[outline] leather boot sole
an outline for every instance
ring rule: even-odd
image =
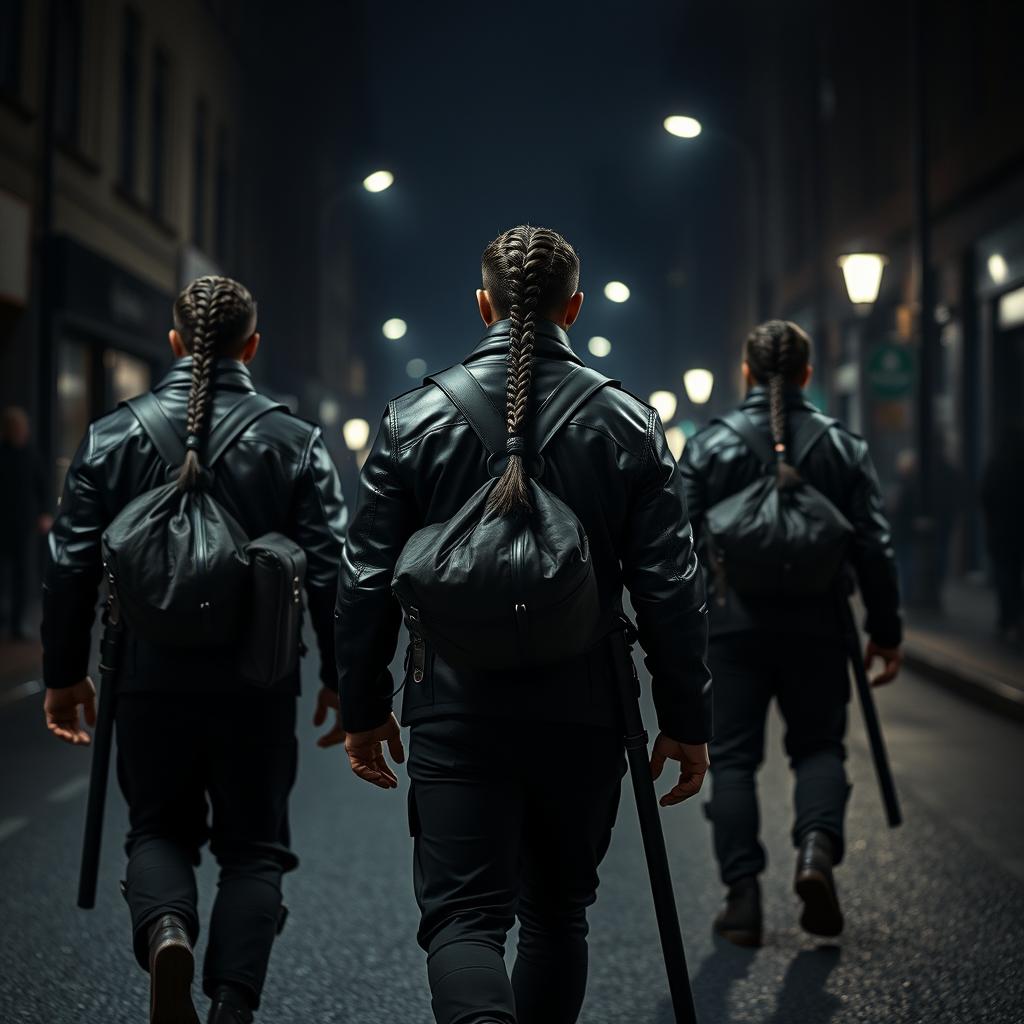
[[[800,926],[809,933],[824,937],[836,937],[842,932],[844,922],[842,913],[833,887],[824,873],[811,867],[798,872],[795,883],[795,891],[805,906],[800,919]]]
[[[151,974],[151,997],[150,1024],[200,1024],[192,999],[192,982],[194,974],[194,958],[191,948],[179,941],[169,940],[158,947],[153,955]]]
[[[762,944],[762,933],[748,930],[721,928],[716,925],[713,929],[714,934],[737,946],[745,948],[760,948]]]

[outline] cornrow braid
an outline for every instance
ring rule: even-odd
[[[531,387],[537,318],[557,303],[566,301],[575,293],[578,283],[579,261],[572,247],[555,231],[523,225],[505,232],[486,248],[482,262],[484,284],[496,309],[507,310],[510,323],[506,391],[506,425],[509,437],[507,467],[488,499],[488,511],[501,515],[530,508],[527,472],[522,455]]]
[[[790,321],[770,320],[756,327],[747,338],[745,349],[745,359],[752,376],[759,384],[767,387],[769,400],[769,421],[776,461],[777,482],[780,489],[790,486],[799,481],[799,475],[788,459],[785,391],[787,386],[799,382],[808,367],[810,359],[810,339],[798,325]]]
[[[178,486],[184,490],[195,488],[202,469],[199,452],[208,427],[214,392],[214,367],[217,357],[235,355],[256,330],[256,304],[247,288],[232,279],[214,276],[204,276],[191,282],[178,297],[174,309],[175,327],[192,356],[192,375],[186,415],[186,456],[178,477]]]

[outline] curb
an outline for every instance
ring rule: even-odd
[[[991,710],[1024,723],[1024,690],[973,666],[955,663],[947,657],[907,642],[904,649],[905,666],[925,678],[957,693],[966,698]]]

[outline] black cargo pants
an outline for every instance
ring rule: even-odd
[[[417,940],[426,951],[434,1014],[439,1024],[570,1024],[577,1019],[585,991],[588,961],[586,908],[596,900],[597,870],[610,842],[625,766],[621,733],[614,729],[462,718],[413,724],[410,743],[410,826],[414,841],[414,888],[422,917]],[[518,916],[520,927],[516,961],[510,982],[503,958],[506,935]]]
[[[832,838],[839,862],[843,855],[845,808],[849,792],[845,768],[845,738],[850,688],[846,648],[841,639],[750,631],[712,637],[707,655],[714,683],[714,739],[710,746],[712,797],[705,811],[713,826],[714,846],[722,880],[727,885],[765,870],[766,853],[758,838],[760,820],[755,777],[763,759],[766,718],[771,700],[775,697],[786,726],[784,743],[795,778],[793,840],[796,846],[810,830],[822,830]]]
[[[125,846],[128,854],[126,897],[131,913],[134,947],[139,964],[148,969],[148,927],[165,912],[182,917],[194,942],[200,930],[194,869],[202,846],[207,840],[220,868],[218,891],[212,910],[202,984],[209,996],[219,984],[230,983],[245,990],[254,1009],[258,1005],[281,910],[281,877],[299,863],[289,849],[288,798],[295,779],[297,760],[295,732],[296,700],[293,694],[273,695],[250,690],[243,695],[151,692],[127,693],[119,696],[116,717],[119,782],[129,807],[130,829]]]

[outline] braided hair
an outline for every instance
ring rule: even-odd
[[[193,280],[180,294],[174,305],[174,325],[192,358],[192,372],[186,422],[186,457],[178,477],[179,487],[184,490],[192,489],[198,481],[201,469],[199,450],[208,427],[214,388],[213,368],[217,358],[237,355],[254,332],[256,325],[256,304],[249,290],[235,280],[219,276],[205,276]]]
[[[752,378],[759,384],[768,388],[770,426],[776,460],[778,487],[784,488],[798,482],[799,474],[787,460],[785,391],[786,387],[801,383],[810,363],[811,343],[809,336],[796,323],[779,320],[770,320],[755,327],[746,340],[744,357]]]
[[[495,312],[510,319],[507,363],[506,416],[508,461],[506,469],[489,497],[488,511],[500,514],[530,510],[526,471],[522,456],[532,376],[532,364],[537,318],[571,299],[579,284],[579,259],[573,248],[561,235],[550,229],[521,225],[502,233],[486,247],[482,257],[482,280]]]

